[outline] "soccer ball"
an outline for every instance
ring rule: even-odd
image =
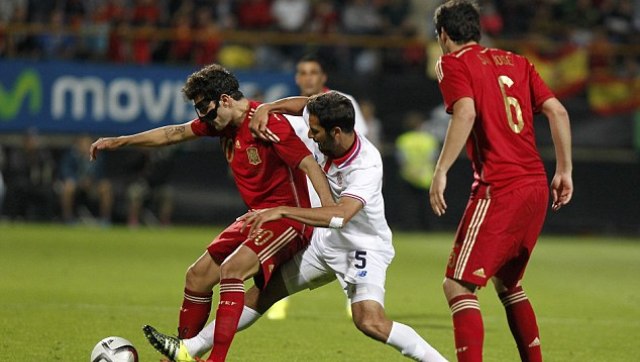
[[[135,348],[130,341],[121,337],[111,336],[104,339],[97,343],[92,352],[90,362],[138,362],[138,356]]]

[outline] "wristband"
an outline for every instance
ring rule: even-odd
[[[345,218],[337,217],[332,217],[330,221],[329,226],[331,228],[338,229],[343,227],[344,219]]]

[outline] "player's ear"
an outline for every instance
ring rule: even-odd
[[[228,107],[230,102],[230,96],[226,94],[222,94],[220,97],[220,105],[221,103],[224,107]]]

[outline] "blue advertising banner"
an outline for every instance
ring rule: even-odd
[[[105,135],[129,134],[165,125],[186,122],[196,116],[191,102],[186,102],[180,90],[189,75],[198,69],[191,67],[107,65],[67,62],[42,62],[18,60],[0,60],[0,133],[20,133],[31,127],[37,128],[41,133],[85,133]],[[297,94],[293,74],[270,72],[234,72],[241,85],[241,89],[248,98],[260,97],[266,101]]]

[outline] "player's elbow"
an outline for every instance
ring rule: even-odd
[[[551,121],[564,120],[568,120],[569,116],[567,111],[560,101],[555,98],[551,98],[543,103],[542,111],[545,116]]]

